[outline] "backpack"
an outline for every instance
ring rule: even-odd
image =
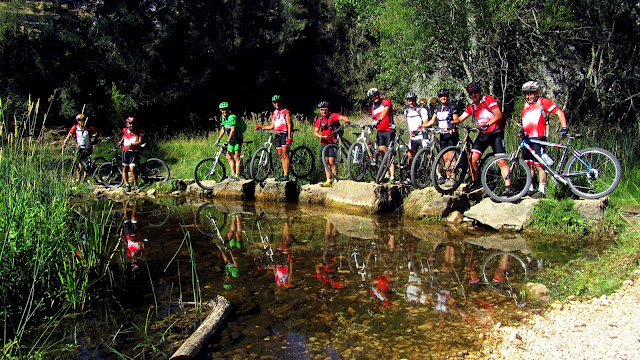
[[[246,131],[247,127],[246,123],[245,122],[241,117],[237,116],[236,115],[237,123],[237,127],[240,133],[241,134],[242,134]]]

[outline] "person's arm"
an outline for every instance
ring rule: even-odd
[[[229,134],[227,141],[228,142],[230,142],[235,136],[236,130],[236,126],[234,125],[235,126],[231,126]]]
[[[287,125],[287,137],[288,139],[292,139],[293,127],[293,125],[290,113],[288,111],[285,116],[286,121]],[[290,140],[287,142],[290,143]]]
[[[144,133],[140,133],[142,134],[137,134],[136,133],[137,137],[136,141],[131,144],[132,146],[136,145],[135,146],[139,145],[143,143]]]
[[[318,127],[314,126],[314,136],[320,139],[324,138],[323,137],[321,133],[321,129]]]
[[[435,113],[434,114],[431,119],[427,120],[429,121],[424,121],[421,126],[424,128],[427,128],[433,126],[435,122],[437,117]]]
[[[495,107],[491,112],[493,113],[494,117],[488,121],[486,125],[489,126],[500,122],[503,116],[503,114],[499,107]]]
[[[386,105],[388,106],[385,106],[380,114],[380,116],[378,120],[380,121],[386,117],[389,113],[390,109],[390,106]]]
[[[461,115],[456,117],[454,115],[454,121],[453,119],[452,124],[457,125],[461,123],[466,120],[469,116],[470,115],[466,112],[463,112]]]
[[[62,148],[63,150],[66,146],[69,140],[73,134],[72,130],[71,129],[65,138],[62,145]]]
[[[557,108],[557,110],[555,113],[555,115],[557,115],[562,127],[565,128],[567,128],[568,127],[566,117],[564,112],[559,108]]]
[[[348,117],[343,115],[339,115],[339,121],[345,122],[344,123],[345,125],[349,125],[351,124],[349,119]]]
[[[218,134],[218,136],[215,142],[217,144],[218,144],[224,134],[225,128],[224,130],[224,126],[222,126]]]

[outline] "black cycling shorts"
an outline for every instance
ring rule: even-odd
[[[336,152],[337,148],[336,147],[332,147],[330,148],[325,153],[325,157],[330,157],[335,158],[336,156]],[[330,144],[322,144],[321,147],[321,151],[324,152],[324,148]]]
[[[454,133],[440,133],[439,142],[440,140],[440,148],[443,149],[446,147],[453,146],[457,146],[457,145],[459,141],[459,135],[457,131],[452,132]]]
[[[379,146],[389,146],[389,145],[394,138],[395,140],[395,130],[391,130],[393,131],[377,131],[377,136],[376,141],[378,145]]]
[[[122,166],[124,167],[128,166],[130,167],[134,167],[138,164],[140,156],[139,157],[139,152],[129,151],[123,151],[122,154]]]
[[[503,130],[498,132],[490,133],[483,133],[479,134],[474,143],[472,151],[481,154],[487,149],[487,147],[491,146],[496,156],[506,154],[506,151],[504,143],[504,134]]]

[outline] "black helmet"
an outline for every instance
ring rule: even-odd
[[[329,108],[329,103],[326,101],[322,101],[318,104],[318,108]]]
[[[411,99],[415,100],[417,99],[417,95],[412,91],[410,91],[406,93],[405,98],[406,99]]]
[[[471,82],[466,86],[466,90],[469,94],[481,91],[481,86],[476,82]]]
[[[449,90],[445,88],[440,88],[437,93],[437,97],[445,96],[449,96],[450,95]]]

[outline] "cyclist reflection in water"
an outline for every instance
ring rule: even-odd
[[[273,271],[275,276],[275,281],[279,288],[284,287],[286,288],[291,287],[292,279],[292,257],[289,252],[289,248],[291,244],[291,239],[292,237],[290,233],[288,220],[284,222],[282,236],[277,248],[277,252],[274,255],[274,259],[275,265],[270,265],[266,268]]]
[[[218,246],[225,264],[225,276],[223,284],[224,289],[232,289],[232,279],[239,277],[240,273],[238,266],[237,258],[233,255],[234,248],[240,249],[242,246],[242,224],[240,215],[234,213],[231,217],[231,223],[227,235],[228,245],[223,246],[219,245]]]
[[[343,283],[339,280],[338,273],[339,267],[337,262],[335,238],[339,234],[338,230],[333,223],[332,223],[327,219],[325,231],[325,238],[323,255],[321,264],[316,264],[315,268],[318,281],[324,285],[323,291],[329,288],[337,289],[343,287]]]
[[[146,240],[139,239],[138,234],[137,205],[138,207],[137,200],[134,200],[132,206],[128,199],[124,204],[124,210],[123,208],[124,217],[123,230],[124,240],[126,243],[126,256],[131,259],[131,270],[137,270],[138,266],[137,262],[145,249],[145,244]],[[131,211],[129,208],[131,206]]]
[[[372,295],[374,299],[381,301],[384,306],[389,307],[393,290],[390,285],[391,280],[391,276],[383,273],[376,276],[375,282],[372,286]],[[391,229],[387,243],[387,251],[380,254],[382,256],[390,257],[389,255],[394,252],[396,245],[395,240],[395,235]],[[384,261],[390,264],[390,258]],[[380,238],[385,239],[384,235],[381,235]]]

